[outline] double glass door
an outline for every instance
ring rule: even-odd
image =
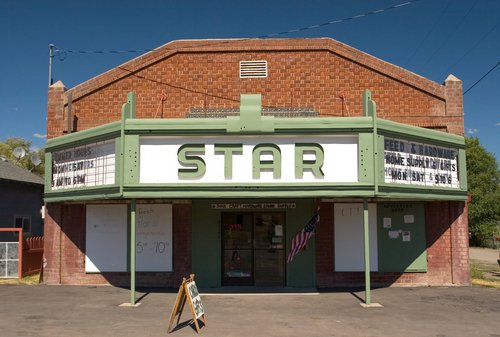
[[[222,214],[222,233],[223,273],[222,277],[223,285],[228,286],[253,286],[285,286],[285,212],[230,212]]]

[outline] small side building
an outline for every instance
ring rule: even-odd
[[[31,172],[16,165],[3,157],[0,157],[0,228],[22,228],[24,236],[43,236],[43,221],[41,211],[43,204],[43,198],[44,180],[39,176]]]

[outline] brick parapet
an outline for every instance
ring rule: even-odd
[[[451,75],[446,79],[444,87],[445,87],[446,111],[446,116],[453,117],[458,121],[449,127],[449,132],[460,135],[464,135],[464,119],[463,102],[462,81],[458,79],[455,76]]]
[[[48,94],[47,122],[47,138],[51,138],[62,135],[62,131],[64,130],[64,107],[67,99],[66,94],[66,89],[63,83],[59,81],[49,87]]]
[[[111,70],[69,90],[60,98],[62,88],[52,86],[49,92],[48,139],[64,134],[66,126],[64,113],[68,98],[71,94],[73,116],[77,117],[76,132],[120,119],[120,108],[130,90],[137,93],[137,118],[183,118],[194,108],[238,108],[241,93],[262,93],[265,107],[292,108],[312,108],[322,116],[361,116],[361,97],[364,89],[371,89],[378,106],[378,116],[398,122],[463,134],[463,116],[447,114],[452,105],[445,100],[456,99],[455,81],[441,85],[331,39],[292,39],[258,40],[231,40],[175,41]],[[245,59],[266,59],[269,65],[269,77],[257,79],[240,79],[238,75],[240,61]],[[455,104],[455,110],[460,110],[460,104]],[[167,100],[161,101],[161,96],[166,96]]]
[[[356,66],[342,58],[321,51],[305,52],[289,53],[280,52],[266,53],[253,53],[247,58],[268,59],[270,71],[269,79],[239,79],[238,74],[238,64],[243,56],[233,53],[177,55],[142,70],[134,75],[122,79],[75,101],[73,94],[72,113],[78,119],[77,130],[84,130],[120,119],[120,107],[125,100],[127,92],[134,90],[137,94],[137,118],[184,118],[193,109],[239,108],[240,93],[262,93],[263,106],[277,108],[311,108],[322,116],[361,116],[361,97],[364,89],[370,88],[377,103],[379,117],[402,123],[432,128],[443,131],[450,131],[449,128],[463,129],[463,118],[446,117],[446,101],[411,87],[360,66]],[[64,134],[65,124],[60,121],[49,121],[49,138]],[[167,100],[160,100],[163,95],[167,96]],[[339,97],[344,94],[345,102]],[[57,124],[60,131],[54,131]],[[65,107],[60,107],[61,115]]]
[[[296,51],[300,52],[315,51],[327,51],[341,57],[385,75],[438,97],[443,98],[444,91],[441,85],[402,68],[381,60],[373,56],[330,38],[320,38],[316,39],[243,39],[221,40],[182,40],[170,42],[85,82],[71,89],[75,100],[143,69],[180,53],[210,53],[225,52],[238,53],[284,51]]]

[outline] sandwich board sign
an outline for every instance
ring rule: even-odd
[[[198,323],[198,319],[201,318],[205,326],[206,324],[205,314],[200,295],[194,280],[194,274],[191,274],[188,279],[184,278],[180,287],[171,313],[170,318],[168,329],[168,333],[173,332],[173,323],[176,317],[177,317],[176,327],[179,323],[180,319],[184,306],[187,301],[189,306],[192,314],[197,333],[199,333],[200,328]]]

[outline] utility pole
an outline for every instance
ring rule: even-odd
[[[49,69],[48,80],[48,84],[49,88],[53,83],[52,74],[52,60],[54,56],[54,53],[53,55],[55,45],[53,44],[49,44]]]

